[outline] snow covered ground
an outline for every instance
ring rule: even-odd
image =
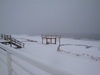
[[[51,44],[45,45],[47,44],[42,44],[42,41],[41,36],[38,35],[38,36],[21,35],[11,35],[15,38],[25,43],[25,48],[17,49],[13,46],[14,51],[15,50],[19,50],[17,51],[23,52],[29,55],[34,57],[39,60],[42,61],[48,65],[50,65],[58,69],[64,71],[62,72],[66,72],[70,75],[100,75],[100,41],[92,40],[82,40],[67,38],[61,38],[61,43],[62,45],[60,47],[60,51],[57,51],[58,47],[58,44],[54,45],[56,44]],[[19,63],[21,62],[21,65],[23,65],[28,68],[32,70],[35,75],[49,75],[49,74],[41,70],[38,70],[38,68],[34,66],[30,65],[27,63],[15,57],[12,57],[16,60],[20,62]],[[13,68],[17,71],[15,72],[19,72],[19,75],[28,75],[28,74],[21,70],[13,63]],[[4,72],[2,71],[1,71],[2,69],[0,68],[0,72]],[[0,66],[3,66],[1,63]],[[9,47],[8,44],[7,46]]]

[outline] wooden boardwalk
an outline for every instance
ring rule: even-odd
[[[20,40],[18,40],[14,38],[10,36],[12,35],[7,35],[1,34],[0,37],[0,43],[5,44],[5,45],[10,44],[11,48],[13,44],[14,45],[18,47],[16,48],[23,48],[24,47],[24,43],[19,41]]]

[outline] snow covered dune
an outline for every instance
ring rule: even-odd
[[[100,41],[80,40],[66,38],[62,38],[61,41],[62,46],[60,46],[60,51],[57,51],[58,45],[59,44],[51,44],[45,45],[47,44],[42,44],[42,40],[40,36],[36,36],[22,35],[13,35],[13,37],[25,43],[25,48],[17,49],[13,46],[12,51],[17,52],[20,56],[21,59],[20,59],[14,55],[12,55],[12,57],[13,61],[18,62],[15,64],[20,64],[20,66],[26,67],[31,72],[35,74],[36,75],[50,75],[49,73],[53,74],[54,75],[100,75]],[[18,68],[13,62],[13,67],[16,71],[17,73],[18,71],[21,72],[17,75],[23,75],[21,74],[27,75],[29,74],[22,72],[24,71],[19,70],[19,66]],[[5,46],[9,48],[9,46],[7,45]],[[29,62],[31,62],[31,66],[29,63]],[[38,70],[38,69],[42,69],[43,70]],[[24,57],[22,56],[21,55],[24,55]],[[23,58],[25,61],[22,60]],[[28,63],[27,63],[26,61],[28,61]],[[32,67],[33,66],[35,67]]]

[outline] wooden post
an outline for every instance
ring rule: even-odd
[[[4,36],[4,41],[5,39],[5,34]]]
[[[61,42],[59,37],[59,44],[60,46],[60,42]]]
[[[55,45],[56,43],[56,37],[55,39]]]
[[[5,35],[5,40],[7,40],[7,35]]]
[[[7,54],[7,65],[8,75],[12,75],[12,71],[11,62],[11,56],[9,52],[7,51],[6,50]]]
[[[46,44],[48,44],[48,39],[46,37]]]
[[[47,43],[47,37],[46,39],[46,45]]]
[[[10,34],[10,47],[12,47],[12,39]]]
[[[7,40],[7,35],[5,35],[5,40]]]
[[[3,39],[3,34],[1,34],[1,39]]]
[[[52,37],[51,39],[51,45],[52,43]]]
[[[42,38],[42,45],[43,43],[43,36]]]
[[[6,35],[6,40],[8,40],[8,36],[10,35]]]
[[[24,45],[25,45],[23,42],[23,47],[24,49]]]
[[[60,51],[60,44],[57,49],[57,51]]]

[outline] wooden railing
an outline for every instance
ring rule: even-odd
[[[3,39],[10,42],[11,46],[12,44],[18,46],[16,47],[23,48],[24,47],[24,43],[19,41],[19,40],[14,39],[16,38],[11,37],[11,35],[6,35],[2,34],[0,35],[1,39]]]
[[[53,64],[49,65],[51,64],[47,64],[43,61],[36,58],[27,54],[26,54],[23,52],[16,50],[11,49],[13,48],[8,48],[4,45],[2,44],[0,44],[0,55],[2,54],[2,56],[0,56],[0,59],[1,60],[0,63],[2,61],[5,65],[6,67],[7,65],[7,74],[5,75],[13,75],[14,72],[14,75],[18,75],[17,70],[16,72],[16,68],[15,70],[12,66],[15,66],[11,63],[13,63],[18,66],[23,70],[29,74],[27,75],[34,75],[34,71],[35,73],[34,69],[32,70],[31,70],[28,68],[22,65],[21,66],[21,62],[16,60],[14,57],[16,57],[23,61],[28,63],[29,64],[38,68],[50,74],[51,75],[71,75],[69,74],[65,71],[64,72],[61,68],[60,70],[60,67],[54,66],[51,65]],[[5,58],[6,57],[6,61],[2,58]],[[23,63],[23,64],[27,65],[24,63]],[[38,70],[37,72],[39,72]],[[20,73],[19,75],[21,75]]]
[[[61,35],[41,35],[42,38],[49,38],[47,37],[54,38],[61,38]]]

